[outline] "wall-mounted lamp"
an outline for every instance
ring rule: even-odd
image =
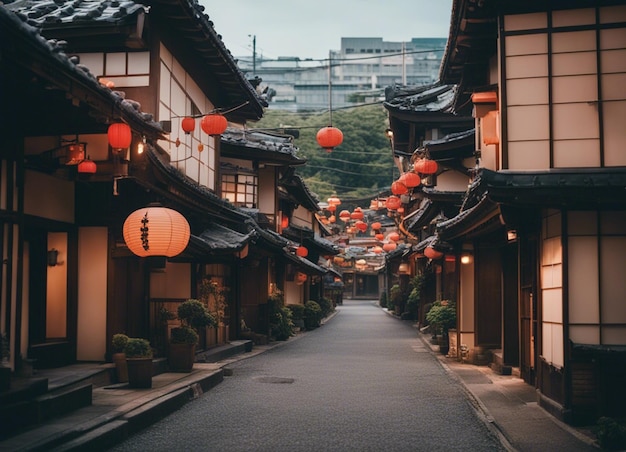
[[[507,238],[508,242],[513,242],[517,240],[517,231],[515,230],[507,230]]]
[[[409,265],[406,263],[401,263],[398,268],[398,272],[401,274],[409,274]]]
[[[139,155],[143,153],[146,147],[146,138],[144,135],[142,138],[142,141],[139,142],[137,146],[137,152]]]
[[[473,262],[473,258],[472,254],[468,252],[465,252],[461,254],[460,260],[461,264],[467,265]]]
[[[47,252],[47,262],[48,266],[56,266],[58,263],[58,257],[59,251],[54,248],[53,248]]]

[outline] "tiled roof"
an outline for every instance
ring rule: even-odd
[[[84,27],[93,30],[100,30],[106,27],[116,27],[132,23],[145,14],[156,27],[164,26],[171,30],[178,30],[173,35],[181,48],[185,48],[194,55],[194,60],[205,65],[208,76],[214,78],[219,89],[215,91],[216,96],[209,96],[217,108],[229,108],[233,110],[225,115],[231,119],[246,119],[259,120],[263,115],[263,107],[267,105],[262,99],[238,67],[234,59],[215,30],[213,23],[204,12],[205,7],[196,0],[146,0],[141,2],[112,0],[9,0],[4,2],[4,7],[15,12],[23,17],[31,24],[41,27],[44,35],[51,33],[67,32]]]

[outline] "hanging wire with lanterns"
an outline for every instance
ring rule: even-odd
[[[329,153],[343,142],[343,134],[341,130],[332,126],[332,54],[329,54],[328,77],[329,114],[329,125],[321,129],[317,132],[316,139],[319,145]]]

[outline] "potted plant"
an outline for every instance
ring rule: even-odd
[[[447,354],[449,349],[448,334],[449,330],[456,326],[456,308],[455,303],[449,300],[441,300],[433,303],[430,309],[426,315],[426,319],[433,329],[434,334],[440,336],[439,345],[441,354]]]
[[[199,336],[196,330],[216,325],[216,321],[207,308],[202,302],[196,299],[189,299],[179,305],[177,311],[178,319],[182,322],[179,327],[172,328],[170,337],[169,358],[169,364],[170,370],[176,371],[189,372],[192,370],[195,359],[195,347],[198,342]]]
[[[124,352],[126,356],[128,369],[128,379],[129,387],[134,388],[152,388],[152,376],[153,372],[152,359],[153,352],[148,340],[141,338],[129,338],[124,348]]]
[[[113,349],[112,360],[116,368],[117,383],[123,383],[128,381],[128,369],[124,349],[129,339],[128,335],[121,333],[112,335],[112,347]]]

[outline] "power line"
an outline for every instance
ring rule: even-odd
[[[312,168],[326,170],[343,173],[343,174],[358,175],[362,176],[364,174],[361,172],[353,172],[342,170],[335,168],[334,168],[312,165],[307,164],[306,167],[308,168]],[[368,175],[368,177],[373,178],[380,178],[384,177],[387,178],[390,176],[381,174],[380,175],[372,174],[373,175]]]

